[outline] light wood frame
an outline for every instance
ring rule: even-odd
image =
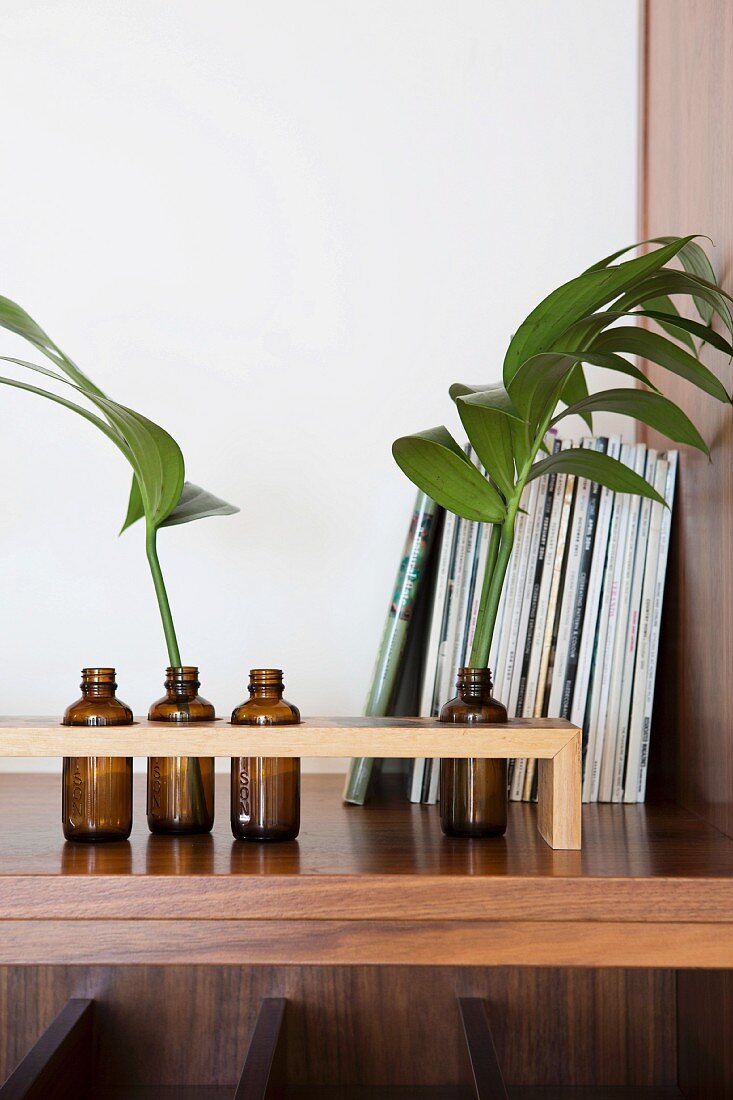
[[[63,727],[57,718],[0,718],[0,757],[97,756],[188,756],[231,757],[238,756],[428,758],[533,758],[539,761],[538,828],[544,840],[554,849],[577,850],[581,845],[581,729],[562,719],[519,719],[493,726],[453,726],[422,718],[307,718],[295,726],[233,726],[224,720],[188,725],[163,724],[140,719],[130,726],[102,727]]]

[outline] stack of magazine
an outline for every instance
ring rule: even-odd
[[[510,717],[564,717],[583,728],[583,801],[635,802],[644,800],[664,586],[678,458],[677,451],[658,452],[641,444],[625,444],[616,436],[583,440],[583,446],[606,452],[641,473],[670,507],[631,495],[615,493],[582,477],[555,473],[535,480],[526,488],[515,530],[515,542],[504,586],[489,663],[494,678],[494,695],[507,706]],[[394,707],[400,679],[409,675],[417,685],[412,712],[433,717],[455,692],[456,671],[469,660],[491,527],[445,514],[419,493],[374,677],[367,714],[397,714]],[[406,780],[408,798],[415,803],[437,801],[439,760],[413,761]],[[534,760],[510,761],[509,798],[525,802],[536,798],[537,772]],[[366,796],[373,760],[353,760],[343,797],[361,804]],[[548,440],[548,449],[564,449],[572,443],[555,438]]]

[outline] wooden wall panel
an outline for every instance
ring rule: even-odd
[[[651,790],[668,794],[727,834],[733,837],[733,546],[733,413],[682,380],[650,365],[650,377],[688,412],[712,448],[712,466],[703,455],[683,449],[653,730]],[[712,259],[718,277],[729,291],[733,286],[733,4],[728,0],[649,0],[645,8],[642,81],[641,238],[700,231],[713,239]],[[733,370],[722,353],[706,353],[705,360],[732,390]],[[648,442],[659,442],[652,432],[647,434]]]
[[[707,1100],[712,1097],[733,1097],[733,971],[680,971],[678,977],[679,1083],[686,1100]]]
[[[699,391],[651,366],[650,376],[689,413],[712,448],[712,466],[699,453],[683,452],[667,590],[652,743],[649,789],[670,795],[728,835],[733,835],[733,554],[733,417],[730,410],[706,399]],[[718,279],[729,292],[733,284],[733,4],[728,0],[647,0],[643,10],[640,176],[641,238],[700,231],[714,240],[711,256]],[[679,1086],[690,1099],[733,1096],[733,1061],[730,1036],[733,1023],[733,983],[730,973],[683,971],[677,977]],[[706,352],[705,360],[731,390],[731,366],[721,354]]]
[[[178,1085],[219,1086],[234,1084],[239,1076],[260,1001],[265,997],[288,997],[286,1056],[288,1080],[300,1084],[447,1085],[469,1082],[469,1072],[456,997],[486,997],[498,1054],[507,1081],[514,1084],[671,1085],[676,1077],[675,976],[673,971],[575,970],[508,968],[470,970],[444,967],[88,967],[0,967],[0,1081],[8,1073],[69,996],[95,998],[97,1083],[101,1086]]]

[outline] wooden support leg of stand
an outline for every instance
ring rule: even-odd
[[[538,793],[538,828],[544,840],[554,849],[577,850],[581,847],[582,765],[581,731],[578,730],[574,737],[553,757],[539,760]]]

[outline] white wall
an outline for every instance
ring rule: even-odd
[[[163,531],[160,543],[184,660],[201,664],[205,690],[224,714],[245,695],[246,672],[252,665],[283,665],[289,697],[309,713],[359,713],[363,703],[414,492],[390,459],[390,442],[400,434],[455,418],[445,391],[451,381],[495,379],[511,332],[540,297],[599,257],[635,239],[636,2],[623,0],[264,0],[257,2],[5,0],[0,28],[0,83],[3,105],[1,292],[23,304],[104,389],[165,425],[181,443],[191,478],[243,507],[240,515]],[[0,394],[2,493],[0,545],[0,712],[58,714],[75,693],[82,664],[116,664],[121,696],[141,712],[159,692],[166,657],[139,529],[117,538],[130,475],[112,445],[69,413],[7,389]],[[0,351],[15,355],[21,345],[2,334]]]

